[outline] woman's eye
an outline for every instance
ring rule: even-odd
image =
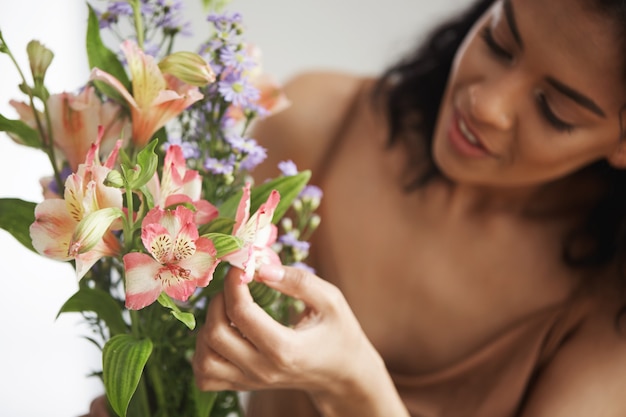
[[[537,99],[540,111],[543,116],[548,122],[551,125],[558,131],[570,133],[574,129],[574,125],[568,123],[557,117],[551,109],[547,101],[546,95],[540,92],[537,96]]]
[[[481,32],[481,37],[485,43],[489,48],[497,57],[502,58],[508,61],[513,60],[513,55],[505,49],[499,44],[498,44],[494,38],[491,30],[489,27],[485,27]]]

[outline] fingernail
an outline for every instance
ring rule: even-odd
[[[265,264],[261,265],[258,271],[259,276],[265,281],[275,281],[273,282],[281,281],[283,278],[285,273],[284,268],[280,265],[269,265]]]

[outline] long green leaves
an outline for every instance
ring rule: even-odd
[[[111,338],[105,345],[103,351],[103,379],[106,391],[107,397],[114,411],[120,416],[125,417],[130,401],[138,386],[144,368],[152,352],[153,346],[152,342],[148,339],[139,340],[128,334],[119,334]]]
[[[259,207],[262,204],[266,201],[272,190],[277,190],[281,196],[280,201],[274,213],[273,222],[276,223],[280,220],[289,208],[294,200],[308,182],[311,175],[310,171],[303,171],[295,175],[291,176],[280,177],[255,187],[251,191],[251,213],[255,212]],[[234,218],[240,200],[243,192],[239,192],[223,203],[220,208],[220,216],[230,218]]]
[[[30,226],[35,220],[34,212],[36,203],[25,201],[20,199],[8,198],[4,198],[0,200],[0,227],[8,232],[23,245],[30,250],[35,251],[32,245],[29,230]]]
[[[42,148],[42,142],[38,131],[32,128],[22,121],[20,120],[14,120],[8,119],[1,115],[0,116],[0,130],[15,135],[22,145],[40,149]]]
[[[86,42],[86,47],[89,65],[92,70],[95,67],[112,75],[118,80],[130,91],[130,81],[125,71],[123,66],[118,59],[115,53],[106,47],[101,39],[98,18],[91,6],[89,6],[89,12]],[[124,105],[125,101],[114,88],[103,82],[95,81],[94,84],[99,91],[118,102]]]
[[[110,331],[112,336],[126,332],[128,328],[122,317],[122,310],[120,306],[108,292],[95,288],[86,288],[82,288],[68,299],[61,308],[57,316],[66,312],[78,312],[93,311],[98,317],[98,318],[105,322]]]

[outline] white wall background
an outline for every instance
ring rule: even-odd
[[[45,416],[50,417],[75,417],[87,412],[90,400],[103,391],[99,381],[86,375],[100,368],[98,350],[80,337],[88,332],[76,316],[66,315],[54,321],[61,304],[78,289],[70,265],[45,259],[26,250],[6,232],[0,229],[0,416],[15,417]],[[247,39],[262,48],[265,70],[283,80],[297,72],[307,69],[334,69],[369,74],[377,73],[411,47],[422,33],[447,12],[467,4],[468,0],[247,0],[233,0],[228,9],[240,11],[248,28]],[[88,72],[84,48],[86,9],[84,1],[70,0],[0,0],[0,30],[25,71],[28,67],[24,48],[29,40],[38,39],[54,51],[55,58],[48,74],[48,86],[51,92],[72,91],[86,81]],[[33,201],[41,201],[38,179],[51,173],[43,153],[15,145],[6,135],[0,133],[0,198],[15,197]],[[17,88],[18,76],[7,56],[0,54],[0,113],[10,118],[17,118],[8,103],[9,99],[22,97]],[[207,30],[199,0],[185,0],[193,17],[196,37],[180,44],[181,48],[193,48],[198,39],[204,39]],[[103,1],[92,1],[101,9]]]

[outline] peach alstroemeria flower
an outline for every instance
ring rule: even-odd
[[[100,162],[98,156],[100,142],[102,135],[91,147],[88,153],[84,164],[79,165],[77,172],[68,177],[65,184],[64,199],[53,198],[45,200],[35,208],[35,221],[30,228],[30,232],[34,248],[41,254],[50,258],[63,261],[75,259],[77,279],[81,279],[96,261],[105,256],[115,256],[120,253],[121,248],[117,239],[110,230],[103,234],[102,240],[95,244],[89,244],[89,250],[81,250],[83,243],[75,239],[89,235],[89,230],[77,231],[79,223],[88,215],[106,208],[113,208],[122,209],[123,201],[121,189],[104,186],[104,181],[110,171],[116,159],[121,143],[120,139],[103,166]],[[108,220],[112,220],[107,213]]]
[[[250,84],[259,91],[259,97],[254,104],[266,112],[260,116],[267,116],[275,114],[288,108],[291,104],[290,100],[288,99],[281,86],[275,78],[263,71],[261,63],[261,50],[252,44],[247,47],[247,54],[255,64],[251,69],[246,71]],[[236,121],[244,120],[245,115],[241,108],[232,105],[228,110],[228,116]]]
[[[177,204],[186,203],[190,203],[196,208],[195,219],[197,224],[205,224],[217,217],[219,213],[217,208],[207,201],[201,199],[202,185],[202,179],[198,171],[187,169],[186,162],[181,147],[177,145],[172,145],[167,149],[164,161],[162,177],[160,182],[156,173],[147,185],[149,190],[153,196],[155,205],[164,209]]]
[[[129,105],[132,122],[132,141],[136,146],[141,147],[145,146],[155,132],[192,104],[203,98],[198,88],[181,82],[172,76],[163,74],[159,68],[153,57],[145,54],[134,42],[128,40],[123,42],[121,48],[124,53],[129,66],[132,82],[133,95],[113,76],[97,68],[92,69],[91,79],[105,82],[117,90]]]
[[[218,263],[215,248],[211,240],[199,236],[192,211],[183,206],[177,206],[175,210],[166,210],[156,207],[148,212],[142,223],[142,240],[150,255],[137,252],[128,253],[123,257],[126,280],[126,307],[130,309],[140,309],[153,303],[163,291],[174,299],[186,301],[196,288],[208,286]]]
[[[223,257],[223,259],[231,264],[244,270],[246,282],[250,282],[258,266],[262,264],[281,264],[279,257],[271,248],[277,237],[277,228],[272,222],[273,215],[280,199],[279,193],[275,189],[271,192],[267,199],[251,217],[250,214],[250,184],[246,182],[236,215],[235,224],[233,228],[233,235],[241,239],[243,244],[242,248]]]
[[[67,92],[51,95],[47,101],[47,105],[50,115],[52,136],[60,158],[66,160],[73,173],[77,170],[79,164],[83,162],[92,144],[96,141],[99,125],[104,128],[103,136],[100,145],[102,152],[110,152],[116,142],[125,132],[130,133],[129,122],[121,106],[111,101],[103,102],[97,97],[93,87],[87,87],[77,94]],[[11,100],[10,104],[17,110],[21,120],[31,127],[37,129],[34,114],[30,106],[25,103]],[[20,139],[13,134],[13,139],[19,143]],[[43,137],[42,142],[47,142],[49,138]],[[43,116],[39,114],[40,120],[46,120]]]

